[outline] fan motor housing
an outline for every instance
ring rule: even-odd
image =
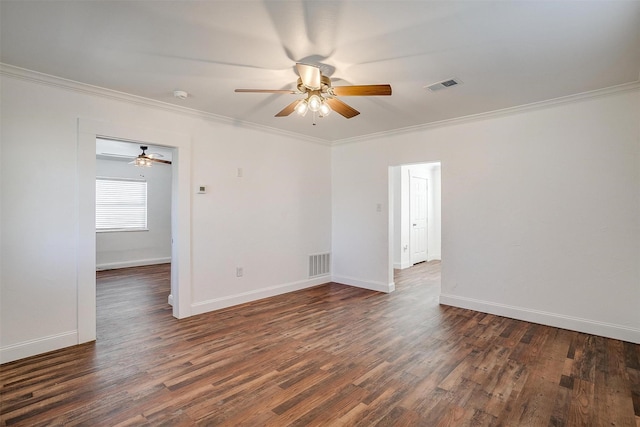
[[[321,80],[321,87],[320,91],[325,94],[331,86],[331,82],[330,78],[323,75],[322,74],[320,78]],[[306,93],[310,91],[310,89],[306,87],[303,83],[301,78],[298,78],[297,83],[297,90],[303,93]]]

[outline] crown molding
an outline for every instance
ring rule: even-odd
[[[537,110],[563,104],[573,103],[589,99],[603,97],[618,93],[635,91],[640,90],[640,79],[633,82],[556,98],[507,108],[449,119],[412,126],[381,132],[358,136],[334,141],[331,146],[342,145],[372,140],[382,138],[417,132],[429,129],[455,125],[493,118],[502,117],[528,111]]]
[[[223,124],[238,126],[248,129],[289,137],[326,146],[336,146],[411,133],[419,132],[424,130],[455,125],[505,116],[584,100],[612,95],[617,93],[640,90],[640,80],[624,84],[512,107],[449,119],[396,129],[330,141],[272,127],[234,119],[228,117],[202,111],[104,88],[22,68],[0,62],[0,74],[18,79],[115,100],[199,118]]]
[[[59,88],[71,91],[92,95],[112,100],[116,100],[132,104],[180,114],[228,125],[239,126],[245,128],[293,138],[321,145],[330,146],[331,142],[326,140],[250,122],[243,121],[219,115],[185,107],[113,90],[26,69],[0,62],[0,75],[40,84]]]

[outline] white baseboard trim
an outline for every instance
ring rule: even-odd
[[[252,291],[204,301],[192,303],[191,308],[191,315],[196,315],[249,302],[311,287],[327,283],[331,281],[331,276],[325,275],[309,279],[296,282],[273,286]]]
[[[337,283],[352,286],[358,287],[375,291],[387,293],[393,292],[395,289],[395,283],[393,282],[386,284],[382,282],[376,282],[358,279],[350,277],[340,276],[332,276],[331,281]]]
[[[78,335],[77,330],[74,330],[18,343],[0,348],[0,363],[6,363],[32,356],[71,346],[78,344]]]
[[[173,306],[173,301],[174,299],[172,294],[169,294],[168,299],[168,304],[171,306]]]
[[[405,262],[403,263],[394,263],[393,269],[405,269],[410,267],[413,265],[409,262]]]
[[[171,257],[165,257],[161,258],[156,258],[146,259],[127,261],[108,263],[96,264],[96,271],[115,269],[141,266],[171,263]]]
[[[435,254],[428,254],[427,261],[441,260],[441,254],[439,253]]]
[[[525,308],[444,294],[439,297],[440,304],[452,306],[511,318],[546,325],[625,341],[640,344],[640,329],[621,325],[602,322]]]

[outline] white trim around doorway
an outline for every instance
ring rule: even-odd
[[[171,295],[173,302],[173,315],[177,318],[183,318],[191,315],[190,188],[191,137],[186,134],[152,128],[133,127],[115,123],[79,118],[77,124],[77,193],[78,222],[77,237],[78,241],[77,264],[77,329],[78,344],[96,340],[96,315],[95,196],[96,156],[95,146],[97,136],[131,142],[166,146],[174,149],[172,193],[172,266]]]

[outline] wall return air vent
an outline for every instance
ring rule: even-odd
[[[424,87],[424,88],[434,92],[453,87],[462,83],[463,82],[456,78],[451,78],[446,80],[429,85]]]
[[[330,253],[323,253],[319,254],[309,255],[309,278],[330,274]]]

